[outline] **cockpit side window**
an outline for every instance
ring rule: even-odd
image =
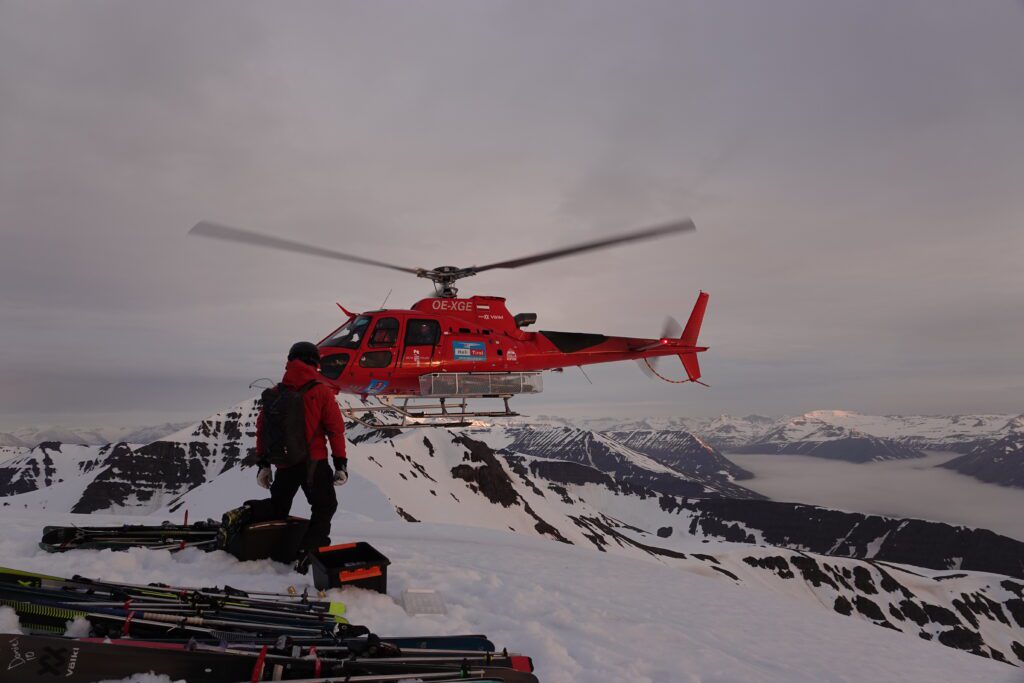
[[[437,320],[415,319],[410,319],[407,324],[405,339],[405,346],[436,345],[440,338],[440,326]]]
[[[357,349],[365,336],[368,327],[371,321],[370,316],[358,316],[343,325],[331,335],[329,339],[321,344],[321,346],[338,348]]]
[[[398,336],[399,324],[397,319],[388,317],[378,319],[373,332],[370,338],[369,346],[379,348],[391,348],[396,344]]]

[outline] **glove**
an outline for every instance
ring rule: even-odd
[[[270,489],[273,479],[273,475],[271,467],[267,465],[261,465],[258,470],[257,477],[257,482],[259,486],[265,489]]]
[[[335,457],[333,460],[335,471],[333,482],[335,486],[342,486],[348,481],[347,466],[347,458],[341,458]]]

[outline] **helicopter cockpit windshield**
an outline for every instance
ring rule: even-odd
[[[357,349],[362,341],[371,320],[370,316],[359,316],[350,320],[343,325],[330,335],[328,339],[320,345],[325,347],[353,349]]]

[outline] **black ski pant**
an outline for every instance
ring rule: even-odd
[[[271,519],[286,519],[290,512],[295,495],[301,487],[311,508],[310,522],[300,547],[306,550],[312,550],[330,544],[331,521],[338,505],[333,479],[334,473],[327,460],[317,460],[277,469],[270,489],[271,499],[248,502],[252,509],[254,523]]]

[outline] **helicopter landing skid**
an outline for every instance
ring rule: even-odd
[[[471,426],[476,418],[516,417],[520,415],[510,409],[509,402],[512,394],[505,395],[434,397],[410,396],[373,396],[377,405],[370,405],[369,400],[363,400],[361,407],[341,406],[341,411],[344,417],[364,426],[375,429],[399,429],[425,427],[460,427]],[[503,410],[482,410],[470,408],[470,400],[481,401],[485,399],[497,399],[502,401]]]

